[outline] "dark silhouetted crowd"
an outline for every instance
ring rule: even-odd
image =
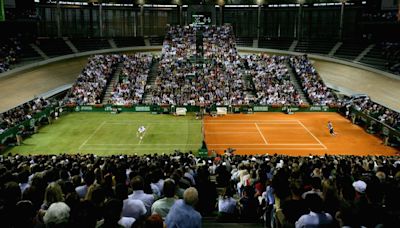
[[[189,153],[176,153],[170,155],[118,156],[101,157],[94,155],[39,155],[35,156],[3,155],[0,160],[0,211],[1,227],[164,227],[202,227],[202,217],[214,217],[216,222],[230,222],[263,223],[266,227],[393,227],[400,222],[400,157],[366,156],[319,156],[293,157],[280,155],[246,156],[218,156],[214,158],[198,158]]]

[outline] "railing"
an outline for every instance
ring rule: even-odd
[[[184,105],[127,105],[123,106],[111,105],[86,105],[82,106],[76,105],[70,105],[66,106],[66,111],[77,112],[111,112],[117,110],[120,112],[142,112],[165,113],[174,113],[176,110],[176,108],[186,108],[188,112],[198,112],[205,107],[200,106]],[[268,106],[266,105],[256,105],[251,104],[247,105],[213,105],[204,109],[212,112],[217,110],[217,107],[226,107],[229,113],[240,113],[263,112],[285,112],[289,106],[277,105]],[[291,112],[336,112],[338,107],[334,106],[316,106],[304,105],[302,106],[290,106]]]
[[[45,117],[46,119],[51,115],[52,115],[54,111],[56,106],[55,105],[51,105],[40,112],[33,115],[31,119],[26,120],[13,127],[8,129],[1,134],[0,135],[0,144],[5,144],[6,140],[10,138],[14,138],[14,140],[16,136],[22,129],[31,128],[32,128],[36,126],[38,122],[41,122]]]
[[[392,127],[383,122],[382,122],[375,118],[353,108],[352,107],[350,116],[351,115],[353,119],[353,123],[354,122],[364,127],[367,132],[372,134],[376,134],[378,136],[382,138],[386,141],[385,143],[393,144],[398,145],[400,144],[400,130]]]

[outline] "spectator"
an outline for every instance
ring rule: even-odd
[[[112,228],[125,227],[121,225],[120,226],[119,222],[121,218],[121,214],[123,205],[122,201],[114,199],[111,199],[106,202],[104,206],[104,220],[100,222],[99,223],[97,227],[102,228]]]
[[[35,219],[36,215],[36,212],[32,202],[25,200],[21,201],[19,201],[16,205],[16,211],[17,213],[15,214],[17,219],[15,219],[14,224],[13,226],[17,228],[34,228],[37,223]]]
[[[57,202],[50,205],[43,218],[44,223],[46,227],[55,228],[60,228],[67,227],[69,220],[70,213],[70,209],[65,203],[61,202]]]
[[[75,189],[77,193],[80,198],[84,198],[86,195],[90,186],[94,183],[95,179],[94,173],[91,171],[89,171],[85,174],[84,179],[85,184],[80,186],[76,187],[76,189]]]
[[[128,198],[128,189],[126,185],[120,183],[116,185],[115,190],[116,194],[116,198],[123,201],[123,205],[122,214],[123,217],[130,217],[135,219],[136,220],[140,218],[146,214],[147,212],[146,208],[144,204],[141,200]]]
[[[234,191],[232,187],[227,187],[223,196],[220,196],[218,202],[218,220],[221,221],[232,221],[236,219],[237,215],[237,202],[233,197]]]
[[[100,104],[102,100],[107,86],[111,77],[115,70],[117,64],[120,60],[120,55],[95,55],[90,58],[88,63],[85,68],[82,72],[78,77],[75,82],[65,99],[65,104],[87,105]]]
[[[198,193],[196,189],[191,187],[186,189],[184,193],[183,200],[179,200],[173,205],[168,214],[165,221],[167,227],[172,228],[180,227],[191,228],[201,228],[201,217],[200,213],[195,210],[194,207],[198,200]]]
[[[151,207],[154,201],[154,197],[153,195],[144,193],[144,181],[142,177],[140,176],[136,176],[131,179],[131,187],[133,191],[133,192],[130,196],[129,194],[129,199],[139,200],[142,201],[146,208],[147,214],[150,214],[151,212]]]
[[[60,185],[54,182],[52,183],[51,183],[47,186],[45,194],[43,206],[42,204],[41,209],[46,210],[48,209],[51,204],[64,201],[63,193],[61,188]]]
[[[10,39],[2,40],[0,42],[0,73],[2,73],[9,70],[12,64],[17,64],[21,49],[20,44],[21,46],[20,41],[16,38],[8,38]]]
[[[175,195],[176,187],[174,181],[171,179],[169,179],[164,182],[163,188],[164,198],[158,200],[154,202],[151,208],[151,213],[160,215],[163,219],[165,219],[172,206],[173,206],[177,199],[176,200]]]
[[[303,227],[315,227],[328,226],[332,224],[333,220],[332,216],[329,214],[322,211],[323,207],[323,203],[321,198],[318,194],[312,193],[306,195],[306,202],[311,213],[302,215],[299,219],[295,224],[296,228]]]
[[[41,112],[51,105],[51,102],[42,98],[37,98],[17,107],[0,114],[0,134],[5,131],[11,128],[16,126],[26,120],[30,120],[34,115]]]
[[[255,102],[261,105],[299,105],[303,104],[299,94],[294,87],[290,80],[290,76],[287,68],[285,64],[286,57],[282,56],[270,56],[264,53],[259,55],[249,55],[245,56],[249,70],[251,76],[254,84],[257,96]]]
[[[302,197],[301,198],[302,188],[300,181],[295,181],[290,184],[291,196],[290,198],[282,202],[282,211],[284,218],[281,224],[285,227],[292,227],[296,224],[295,223],[302,215],[307,213],[308,209]]]
[[[141,104],[144,98],[143,95],[144,94],[148,76],[153,59],[152,55],[146,54],[136,54],[132,55],[123,55],[122,58],[123,63],[123,67],[118,79],[118,83],[114,85],[113,90],[111,93],[112,96],[110,102],[115,105],[132,105]]]
[[[291,66],[299,78],[304,91],[308,97],[314,105],[336,105],[336,99],[334,95],[331,91],[325,84],[320,76],[312,65],[306,54],[302,56],[293,56],[289,58]]]
[[[263,205],[256,198],[261,192],[269,206],[267,225],[294,226],[296,219],[300,221],[301,214],[310,215],[303,212],[305,203],[300,196],[311,189],[312,180],[318,180],[322,187],[315,185],[314,189],[320,189],[323,197],[321,209],[325,217],[327,212],[333,219],[331,225],[342,224],[350,224],[369,227],[380,225],[388,226],[399,222],[398,215],[400,211],[398,189],[400,178],[400,162],[398,157],[382,156],[354,156],[332,155],[304,157],[294,157],[281,155],[245,156],[218,156],[214,163],[209,159],[199,159],[188,153],[177,152],[170,155],[127,156],[129,155],[104,157],[91,155],[70,155],[62,154],[51,156],[46,155],[16,156],[4,155],[0,163],[0,217],[3,227],[8,228],[19,222],[13,218],[20,218],[21,223],[28,222],[32,216],[31,212],[20,216],[21,210],[31,211],[30,203],[21,205],[16,204],[21,200],[21,188],[17,181],[22,183],[26,180],[17,175],[26,169],[29,185],[22,194],[22,199],[31,201],[34,209],[34,226],[41,226],[42,211],[40,207],[50,201],[50,189],[57,189],[57,195],[65,195],[65,203],[70,208],[69,213],[68,226],[94,227],[97,222],[106,218],[104,199],[111,199],[115,194],[107,195],[105,189],[106,176],[110,175],[112,181],[107,185],[116,195],[121,202],[121,212],[115,220],[126,227],[143,225],[147,219],[146,214],[137,220],[131,217],[120,217],[124,212],[124,200],[127,196],[127,177],[144,177],[158,169],[159,174],[152,176],[150,183],[165,182],[164,197],[173,196],[173,189],[168,187],[170,180],[164,178],[171,176],[179,193],[190,186],[190,181],[183,176],[184,170],[195,178],[196,187],[203,192],[202,200],[206,202],[202,208],[206,208],[218,199],[218,211],[222,212],[234,210],[234,200],[241,203],[243,208],[248,208],[242,214],[243,218],[253,217],[245,222],[257,222]],[[194,208],[194,199],[199,199],[200,192],[194,197],[192,189],[181,195],[185,200],[177,200],[166,216],[166,225],[182,221],[183,226],[192,222],[200,226],[202,217]],[[205,193],[211,180],[210,175],[216,176],[219,164],[224,164],[232,169],[232,177],[227,185],[232,190],[232,194],[227,191],[226,197]],[[92,173],[94,182],[87,190],[87,200],[81,201],[73,186],[79,186],[81,181],[80,172],[86,178],[88,173]],[[239,189],[231,188],[240,182],[244,186]],[[157,201],[148,205],[154,208],[157,206]],[[47,216],[54,214],[49,207]],[[242,199],[236,199],[240,190]],[[209,211],[217,212],[215,205]],[[145,208],[144,203],[139,200],[142,208]],[[92,170],[101,169],[96,171],[96,178]],[[144,184],[137,185],[132,183],[132,187]],[[144,183],[143,178],[139,182]]]
[[[258,218],[259,220],[259,203],[257,199],[254,196],[255,193],[253,188],[250,186],[246,186],[245,188],[244,186],[243,194],[240,200],[239,201],[239,205],[240,217],[242,221],[248,221],[246,222],[253,221],[257,221]]]

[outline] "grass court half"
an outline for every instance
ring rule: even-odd
[[[24,140],[23,145],[14,147],[9,152],[16,154],[57,154],[64,153],[68,154],[85,153],[93,153],[99,155],[126,154],[133,154],[137,153],[139,155],[153,153],[172,152],[179,150],[184,152],[191,151],[195,152],[201,147],[202,139],[202,120],[195,120],[195,116],[190,115],[177,117],[169,115],[156,115],[148,113],[121,113],[116,115],[108,113],[68,113],[49,125],[42,127],[39,132]],[[136,135],[138,129],[142,125],[146,127],[146,132],[142,141]]]

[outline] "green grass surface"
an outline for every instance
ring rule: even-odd
[[[42,127],[39,132],[24,140],[23,145],[14,147],[7,151],[16,154],[29,154],[92,153],[100,155],[125,154],[130,154],[169,153],[173,152],[176,149],[185,152],[190,150],[194,152],[200,148],[202,140],[201,125],[201,120],[196,120],[194,116],[184,116],[177,117],[169,115],[156,115],[148,113],[122,113],[117,115],[108,113],[69,113],[49,125]],[[147,130],[142,141],[136,136],[137,129],[140,125],[144,125]]]

